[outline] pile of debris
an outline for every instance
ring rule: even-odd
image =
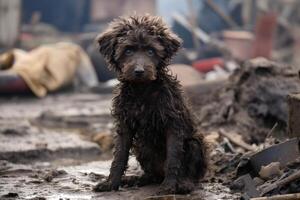
[[[218,131],[212,132],[206,136],[206,140],[212,145],[211,158],[210,157],[211,165],[210,170],[205,181],[211,183],[220,183],[231,188],[232,192],[236,194],[241,193],[242,199],[247,199],[254,198],[254,200],[263,200],[262,196],[272,196],[266,199],[298,199],[300,191],[300,140],[296,138],[291,139],[287,139],[283,142],[271,136],[267,138],[265,142],[258,145],[248,145],[238,134],[231,132],[227,132],[222,129]]]
[[[213,86],[217,90],[211,90],[198,98],[199,105],[194,105],[199,121],[199,125],[202,131],[207,133],[206,138],[212,147],[211,156],[211,166],[206,181],[216,183],[221,183],[231,188],[233,193],[241,192],[242,199],[264,200],[265,199],[299,199],[300,187],[300,140],[296,138],[288,139],[290,135],[299,136],[297,130],[297,120],[300,114],[296,112],[299,100],[297,95],[291,95],[300,91],[300,83],[297,70],[290,66],[277,63],[261,58],[257,58],[244,63],[241,68],[234,72],[224,84],[224,81],[219,82],[218,86]]]
[[[282,195],[282,198],[276,197],[278,199],[294,199],[285,197],[290,197],[282,194],[300,193],[300,156],[299,139],[295,138],[269,147],[256,153],[249,153],[239,158],[239,162],[233,176],[234,182],[229,185],[233,191],[243,191],[242,198],[247,199],[255,197],[267,196]],[[257,199],[263,199],[262,197]]]
[[[240,68],[236,72],[232,74],[226,83],[220,82],[224,87],[219,86],[217,90],[210,91],[204,96],[198,97],[198,105],[196,105],[196,113],[199,120],[199,125],[203,131],[217,130],[222,127],[226,130],[232,131],[242,135],[246,142],[258,144],[262,142],[273,127],[276,134],[280,136],[286,132],[288,113],[288,108],[287,97],[289,93],[300,92],[300,83],[296,69],[286,65],[280,64],[261,58],[256,58],[247,62]]]

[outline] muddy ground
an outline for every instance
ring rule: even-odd
[[[1,98],[0,105],[0,199],[120,199],[146,199],[157,192],[158,186],[150,186],[139,188],[123,188],[117,192],[94,193],[91,188],[99,181],[107,176],[112,156],[111,149],[111,140],[107,136],[111,134],[113,125],[110,113],[111,95],[101,95],[86,93],[52,94],[43,99],[37,99],[33,97],[11,97]],[[177,199],[236,199],[238,195],[231,194],[229,188],[219,183],[211,183],[205,182],[192,194],[187,196],[177,196]],[[134,175],[140,175],[141,171],[133,156],[129,162],[129,168],[127,174]]]

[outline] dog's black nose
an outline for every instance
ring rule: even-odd
[[[142,76],[144,72],[144,69],[140,68],[136,68],[134,71],[135,75],[138,76]]]

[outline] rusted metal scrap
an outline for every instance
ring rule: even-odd
[[[280,166],[283,167],[290,162],[291,162],[300,157],[299,143],[299,139],[295,138],[279,144],[274,145],[259,152],[253,155],[250,159],[251,164],[255,172],[258,173],[261,169],[262,166],[265,166],[273,162],[280,162]]]

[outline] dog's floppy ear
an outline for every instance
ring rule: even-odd
[[[179,49],[181,47],[182,41],[176,34],[171,31],[172,30],[166,29],[168,30],[165,30],[163,35],[161,37],[161,42],[165,49],[166,53],[166,57],[168,60],[172,58],[173,56]]]
[[[116,63],[114,59],[114,50],[116,43],[116,32],[114,29],[110,28],[107,29],[107,30],[99,35],[98,35],[96,39],[99,45],[99,49],[100,53],[104,56],[105,60],[108,62],[110,70],[111,69],[117,70],[116,69]]]
[[[113,40],[115,35],[113,33],[111,29],[107,30],[101,34],[97,36],[97,41],[99,45],[99,50],[101,54],[105,57],[110,57],[112,55],[113,51]]]

